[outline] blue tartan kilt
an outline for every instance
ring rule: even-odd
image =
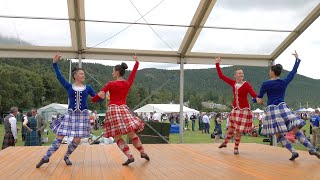
[[[90,133],[90,127],[89,114],[88,110],[78,111],[74,111],[70,109],[69,109],[67,113],[60,118],[55,119],[51,122],[50,127],[54,133],[60,136],[77,137],[89,137]]]
[[[278,105],[269,105],[266,109],[266,115],[264,120],[263,118],[263,125],[262,132],[260,132],[264,135],[271,135],[288,132],[292,131],[294,128],[299,127],[299,128],[303,127],[306,123],[305,121],[301,119],[290,110],[286,103],[281,103]]]
[[[33,132],[28,132],[26,133],[25,146],[40,146],[40,138],[37,132],[38,131],[31,131]]]

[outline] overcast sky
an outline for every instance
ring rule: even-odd
[[[206,26],[285,30],[293,30],[320,1],[315,0],[218,0],[205,25]],[[233,30],[203,29],[192,50],[194,52],[206,52],[252,54],[269,54],[290,34],[285,32],[237,31]],[[71,46],[69,21],[61,21],[29,20],[0,18],[0,34],[9,37],[18,38],[36,45],[45,46]],[[148,26],[134,25],[113,38],[97,47],[107,48],[144,49],[153,50],[178,50],[187,28],[181,27],[167,27],[155,26],[154,30],[160,35],[169,46],[162,42]],[[297,73],[320,80],[320,74],[318,70],[320,66],[320,61],[318,54],[320,47],[320,17],[277,59],[275,63],[281,63],[287,71],[292,69],[294,59],[291,54],[295,49],[303,60]],[[0,0],[0,15],[68,18],[66,0]],[[134,22],[141,17],[128,0],[107,1],[103,0],[85,0],[85,13],[86,19],[117,21]],[[166,0],[145,17],[148,23],[161,23],[168,24],[189,25],[200,0]],[[96,23],[86,23],[87,46],[91,47],[107,39],[127,26],[122,24]],[[131,0],[142,14],[146,13],[162,0]],[[153,68],[178,69],[180,65],[174,64],[153,63],[141,62],[141,68]],[[185,68],[204,68],[213,67],[212,65],[186,65]],[[90,62],[97,62],[109,65],[115,65],[120,61],[96,61],[90,60]],[[133,63],[129,62],[129,68],[133,67]],[[144,22],[141,18],[140,22]]]

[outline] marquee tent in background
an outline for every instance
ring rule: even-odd
[[[255,110],[251,112],[253,113],[263,113],[264,111],[258,108]]]
[[[67,112],[68,108],[68,104],[66,104],[52,103],[48,105],[38,109],[37,111],[39,115],[40,114],[44,116],[46,121],[51,121],[52,119],[52,117],[56,117],[57,114],[65,114]],[[90,109],[89,112],[91,113]]]
[[[52,103],[48,105],[40,108],[37,110],[38,114],[40,114],[44,116],[46,120],[47,121],[51,121],[53,116],[56,117],[57,114],[64,114],[66,113],[68,108],[68,104],[67,104]]]
[[[134,111],[134,112],[139,113],[148,113],[156,111],[157,112],[162,113],[166,113],[179,112],[180,110],[180,104],[148,104],[144,106]],[[183,112],[186,113],[194,113],[198,114],[200,112],[194,109],[190,108],[189,108],[185,106],[183,106]]]

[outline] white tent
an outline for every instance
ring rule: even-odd
[[[307,111],[310,112],[314,112],[316,110],[312,108],[308,108]]]
[[[255,110],[251,112],[253,113],[263,113],[264,111],[258,108]]]
[[[164,113],[179,112],[180,110],[180,105],[178,104],[148,104],[144,106],[134,111],[134,112],[139,113],[145,112],[146,113],[154,112],[155,111],[160,113]],[[198,113],[200,112],[194,109],[183,106],[183,112],[194,113]]]
[[[305,112],[309,111],[305,108],[301,108],[303,109],[298,109],[297,112]]]
[[[56,116],[58,114],[64,114],[66,113],[68,108],[68,104],[61,104],[57,103],[53,103],[38,109],[38,113],[43,115],[47,121],[48,120],[51,121],[53,116]]]
[[[65,114],[67,112],[68,108],[68,104],[61,104],[57,103],[53,103],[38,109],[38,113],[43,115],[44,116],[46,120],[51,121],[52,119],[52,117],[56,117],[57,114]],[[88,111],[91,113],[91,112],[89,109]]]

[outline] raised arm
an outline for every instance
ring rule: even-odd
[[[216,63],[216,68],[219,78],[221,79],[231,86],[233,86],[235,82],[235,80],[231,79],[223,74],[222,69],[221,71],[220,64],[221,60],[219,56],[218,59],[217,57],[215,61]]]
[[[266,93],[265,82],[264,82],[261,87],[260,90],[259,95],[255,98],[252,99],[253,102],[257,102],[259,104],[263,104],[263,100],[262,99],[265,93]]]
[[[133,56],[133,57],[135,60],[136,61],[133,69],[129,76],[127,82],[128,80],[129,85],[131,86],[134,80],[137,70],[139,66],[139,62],[137,56]]]
[[[294,77],[297,72],[297,70],[301,61],[298,56],[297,52],[295,51],[296,52],[291,54],[294,55],[296,59],[295,58],[295,63],[293,68],[292,70],[284,80],[288,84],[292,81]]]
[[[54,57],[52,61],[53,63],[52,65],[56,74],[56,76],[62,86],[66,89],[67,89],[72,85],[68,82],[67,82],[60,71],[59,66],[58,68],[57,62],[60,60],[61,56],[58,52]]]

